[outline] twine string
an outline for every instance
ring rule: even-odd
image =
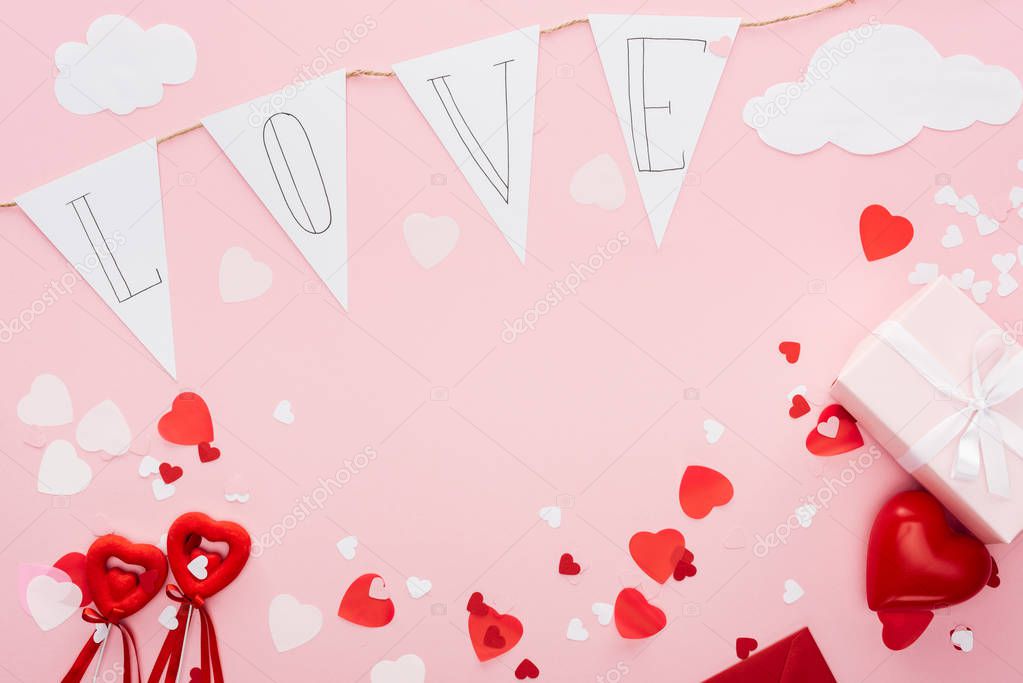
[[[753,28],[764,27],[812,16],[842,7],[853,3],[857,0],[837,0],[828,5],[805,11],[800,13],[785,15],[761,21],[745,21],[739,24],[743,28]],[[346,78],[374,77],[391,78],[397,76],[393,70],[378,70],[366,68],[357,68],[346,72]],[[574,18],[540,30],[540,35],[547,35],[576,26],[589,23],[589,18]],[[196,130],[202,127],[202,123],[196,123],[156,139],[157,144],[161,144]],[[14,201],[0,203],[0,208],[13,207],[17,205]]]

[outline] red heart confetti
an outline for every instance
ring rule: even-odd
[[[732,499],[734,492],[732,484],[726,476],[711,468],[695,465],[687,466],[680,483],[679,492],[679,501],[684,513],[692,519],[701,519],[707,516],[713,508],[727,503]]]
[[[883,626],[882,639],[885,646],[894,651],[902,650],[914,643],[922,634],[933,619],[933,612],[926,610],[881,610],[876,613]]]
[[[183,474],[183,469],[179,466],[173,466],[166,462],[159,465],[159,473],[165,484],[170,484],[179,479]]]
[[[991,574],[988,581],[987,586],[993,588],[997,588],[1000,584],[1000,578],[998,574],[998,567],[996,561],[992,557],[991,564]]]
[[[482,615],[471,613],[468,619],[468,629],[471,643],[478,660],[482,662],[492,659],[510,650],[521,640],[523,633],[523,627],[521,622],[513,616],[499,613],[491,607],[486,606],[486,614]]]
[[[805,397],[799,394],[795,394],[791,400],[791,406],[789,409],[788,413],[791,418],[796,419],[805,415],[810,412],[810,406]]]
[[[564,553],[560,558],[558,570],[559,574],[572,576],[577,575],[581,572],[581,566],[576,562],[570,553]]]
[[[864,442],[854,417],[839,404],[833,404],[826,407],[819,416],[815,427],[808,435],[806,441],[806,447],[812,454],[820,456],[832,456],[842,454],[863,446]]]
[[[369,573],[356,578],[346,591],[341,600],[338,610],[338,616],[345,620],[355,624],[372,628],[385,626],[393,620],[395,612],[395,605],[389,597],[379,598],[371,594],[374,588],[374,581],[382,581],[380,575]]]
[[[672,574],[685,553],[685,540],[681,532],[673,529],[665,529],[656,533],[646,532],[638,532],[630,539],[629,550],[632,557],[638,566],[649,576],[659,583],[664,583]]]
[[[503,648],[507,641],[501,636],[500,629],[495,625],[490,625],[486,631],[483,640],[483,644],[491,648]]]
[[[199,458],[202,463],[210,462],[216,460],[220,457],[221,453],[220,449],[212,446],[207,442],[198,444],[198,450]]]
[[[758,643],[754,638],[746,637],[738,637],[735,644],[736,653],[739,659],[745,659],[758,647]]]
[[[668,622],[665,613],[655,606],[650,604],[644,596],[635,588],[624,588],[616,598],[614,609],[614,616],[616,628],[622,637],[628,639],[643,639],[654,635],[663,629]]]
[[[516,668],[514,674],[517,680],[523,680],[527,678],[534,679],[538,677],[540,672],[537,666],[530,660],[526,657]]]
[[[472,614],[483,616],[487,615],[489,608],[484,601],[483,595],[479,592],[475,592],[471,595],[467,605],[467,610]]]
[[[873,261],[885,258],[901,251],[911,242],[914,234],[913,226],[909,220],[900,216],[893,216],[885,207],[875,204],[865,208],[860,217],[859,225],[861,242],[864,254],[868,261]]]
[[[784,356],[789,364],[793,364],[797,362],[800,356],[801,346],[799,342],[789,341],[784,341],[779,344],[778,349]]]
[[[684,559],[679,562],[674,571],[673,578],[677,581],[682,581],[686,578],[694,577],[697,573],[697,568],[690,562]]]
[[[192,667],[189,672],[189,683],[207,683],[206,678],[201,668],[197,667]]]

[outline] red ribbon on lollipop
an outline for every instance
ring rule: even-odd
[[[86,554],[86,581],[97,608],[86,607],[81,615],[85,622],[98,626],[85,644],[67,674],[61,679],[61,683],[77,683],[82,680],[94,658],[98,659],[96,669],[98,673],[111,630],[117,629],[121,636],[123,659],[123,681],[142,681],[141,664],[138,649],[133,632],[123,620],[141,609],[158,594],[166,579],[168,571],[166,558],[160,549],[150,544],[135,544],[116,534],[108,534],[96,539]],[[124,563],[142,567],[144,571],[139,574],[117,567],[108,566],[112,557]],[[106,625],[104,638],[96,640],[100,625]]]
[[[250,554],[251,540],[245,529],[236,523],[214,520],[203,513],[192,512],[181,515],[171,526],[167,536],[167,556],[176,584],[168,584],[166,591],[168,597],[179,604],[177,615],[179,627],[169,632],[160,650],[147,683],[158,683],[163,675],[165,683],[173,683],[179,679],[182,658],[188,632],[194,613],[198,613],[201,647],[200,680],[206,683],[223,683],[224,679],[214,624],[208,610],[208,599],[231,583],[242,570]],[[226,543],[228,547],[227,555],[223,557],[200,546],[204,539],[216,543]]]

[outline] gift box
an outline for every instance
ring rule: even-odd
[[[1023,528],[1023,354],[1015,340],[944,276],[913,296],[859,344],[832,386],[832,394],[889,453],[984,543],[1009,543]]]

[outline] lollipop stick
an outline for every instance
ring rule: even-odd
[[[175,679],[175,683],[179,683],[180,681],[181,674],[184,668],[184,655],[186,646],[189,627],[194,607],[190,603],[188,610],[184,627],[184,631],[182,637],[182,643],[179,658],[179,664]]]
[[[97,658],[96,665],[93,677],[93,683],[96,683],[99,675],[106,646],[110,635],[108,629],[107,635],[104,639],[97,654]]]

